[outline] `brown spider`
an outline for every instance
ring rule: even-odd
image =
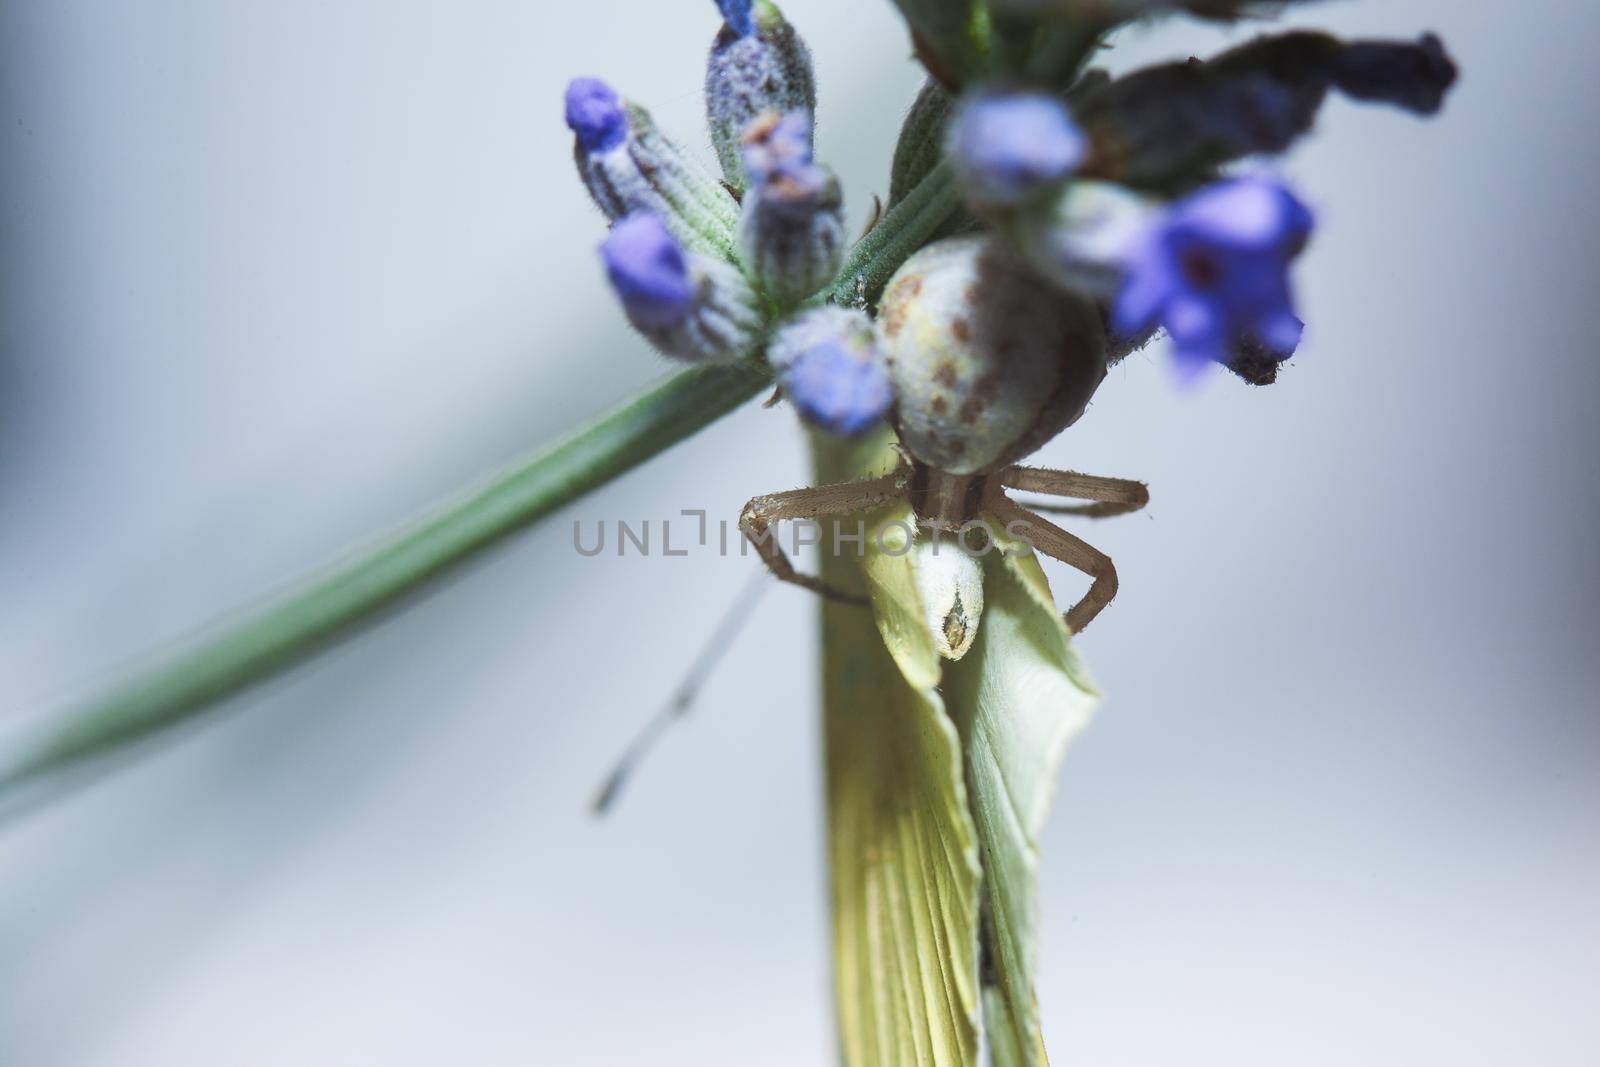
[[[1015,465],[1080,418],[1108,370],[1108,347],[1102,316],[1095,306],[1047,285],[988,238],[972,236],[947,239],[919,251],[890,281],[880,305],[878,336],[896,398],[893,422],[903,460],[894,473],[864,481],[757,496],[742,510],[740,528],[776,577],[846,603],[864,600],[797,571],[770,532],[775,522],[829,518],[867,511],[901,500],[909,503],[921,526],[944,530],[991,518],[1009,530],[1022,529],[1034,548],[1091,576],[1091,589],[1064,617],[1069,630],[1079,634],[1117,594],[1118,578],[1111,558],[1040,516],[1038,510],[1100,518],[1135,512],[1148,504],[1148,489],[1140,482]],[[1027,509],[1007,497],[1007,488],[1089,502]]]

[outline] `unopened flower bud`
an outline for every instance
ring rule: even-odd
[[[611,283],[631,323],[661,351],[676,358],[696,362],[730,362],[749,355],[761,332],[762,318],[755,295],[736,267],[712,256],[687,251],[658,214],[640,213],[618,220],[600,250]]]
[[[783,391],[805,421],[829,433],[846,437],[859,436],[882,421],[892,404],[892,391],[871,321],[864,313],[830,306],[807,312],[778,330],[766,354]]]
[[[783,113],[774,111],[764,113],[746,127],[740,143],[740,160],[746,176],[757,186],[773,183],[804,185],[815,177],[812,127],[808,117],[799,112]]]
[[[628,125],[624,107],[616,93],[602,80],[591,78],[577,78],[570,82],[565,95],[565,119],[568,126],[575,134],[579,151],[585,153],[606,152],[620,145],[628,136]]]
[[[1082,181],[1072,183],[1049,209],[1017,220],[1006,232],[1034,267],[1058,285],[1095,298],[1109,299],[1117,295],[1130,252],[1145,233],[1157,213],[1157,204],[1120,186],[1104,182]]]
[[[948,153],[970,203],[976,211],[1015,208],[1054,191],[1069,179],[1084,159],[1088,143],[1061,100],[1044,92],[982,91],[962,101],[952,119],[948,135]]]
[[[756,29],[754,6],[754,0],[716,0],[716,4],[724,19],[726,27],[733,33],[741,37],[752,35]]]
[[[1057,18],[1064,16],[1080,18],[1108,27],[1121,21],[1180,11],[1202,18],[1223,21],[1234,21],[1248,14],[1282,5],[1286,0],[990,0],[992,8],[998,13]]]
[[[570,83],[566,95],[566,120],[576,137],[575,156],[579,173],[596,204],[613,221],[641,211],[661,216],[681,240],[690,247],[732,259],[739,207],[730,194],[674,143],[659,132],[645,110],[622,101],[608,85],[596,79],[580,78]]]
[[[1421,115],[1433,115],[1441,109],[1446,94],[1458,78],[1458,69],[1445,50],[1442,41],[1435,34],[1426,34],[1415,44],[1375,41],[1354,42],[1335,55],[1330,64],[1333,83],[1347,95],[1358,100],[1389,103]]]
[[[1073,103],[1074,112],[1094,146],[1082,174],[1169,193],[1212,180],[1225,165],[1248,156],[1283,152],[1312,126],[1331,86],[1361,101],[1388,103],[1424,115],[1438,111],[1458,72],[1436,37],[1428,36],[1415,43],[1372,41],[1346,42],[1322,33],[1295,32],[1254,40],[1204,62],[1188,61],[1146,68],[1081,93]]]
[[[935,532],[919,538],[914,551],[913,562],[916,584],[926,623],[942,658],[957,662],[966,655],[976,640],[984,608],[984,575],[981,563],[964,549],[958,538],[942,532]]]
[[[717,0],[726,22],[714,42],[708,62],[705,87],[708,124],[726,182],[741,191],[748,181],[741,159],[743,134],[753,120],[767,112],[802,113],[810,121],[815,112],[816,98],[810,51],[778,9],[770,0]]]
[[[834,174],[813,162],[809,119],[801,112],[785,114],[769,113],[757,119],[745,134],[742,157],[751,185],[746,194],[740,226],[740,246],[744,262],[767,295],[781,307],[792,307],[818,291],[834,278],[842,262],[846,240],[841,189]]]

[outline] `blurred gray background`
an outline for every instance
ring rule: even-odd
[[[1149,481],[1151,511],[1091,530],[1123,571],[1123,595],[1083,643],[1109,701],[1068,761],[1045,847],[1041,1000],[1057,1063],[1590,1065],[1600,1058],[1600,606],[1600,517],[1593,72],[1600,8],[1576,1],[1393,0],[1311,6],[1298,21],[1354,34],[1444,33],[1466,77],[1438,123],[1337,102],[1287,168],[1323,221],[1300,274],[1309,342],[1279,387],[1254,392],[1224,376],[1182,393],[1157,349],[1116,370],[1087,417],[1038,460]],[[558,97],[570,74],[604,74],[699,144],[701,55],[717,22],[709,0],[211,3],[6,0],[0,7],[0,302],[0,729],[20,728],[397,522],[665,371],[610,306],[593,254],[603,229],[572,175]],[[0,832],[0,1063],[14,1066],[832,1063],[812,604],[799,591],[774,590],[688,725],[671,738],[609,823],[586,817],[588,794],[626,737],[661,702],[752,567],[735,559],[578,559],[570,521],[645,519],[699,506],[730,517],[747,497],[807,480],[802,440],[789,413],[751,407],[523,538],[409,613],[236,707],[231,716],[99,787]],[[917,75],[887,2],[792,0],[789,12],[815,46],[822,89],[822,146],[864,219]],[[1113,67],[1213,50],[1235,34],[1178,25],[1123,41]],[[1081,580],[1053,570],[1064,603]]]

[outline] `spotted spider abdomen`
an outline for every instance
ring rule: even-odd
[[[953,474],[980,474],[1013,463],[1036,449],[1080,417],[1106,373],[1107,345],[1102,318],[1095,306],[1048,284],[999,244],[983,236],[963,236],[938,242],[914,254],[891,280],[881,302],[877,328],[896,396],[896,420],[902,443],[918,460]]]

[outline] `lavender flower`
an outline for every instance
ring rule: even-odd
[[[741,139],[741,163],[747,178],[758,184],[788,176],[793,177],[814,165],[812,124],[804,114],[768,111],[746,126]]]
[[[1442,41],[1435,34],[1426,34],[1414,45],[1375,41],[1352,43],[1331,61],[1331,77],[1339,89],[1354,99],[1390,103],[1422,115],[1432,115],[1440,110],[1447,92],[1457,80],[1458,69],[1445,50]]]
[[[822,308],[804,315],[780,329],[767,353],[783,391],[804,419],[825,432],[844,437],[859,436],[877,425],[886,415],[893,399],[889,379],[874,338],[873,323],[862,313],[839,308]]]
[[[600,248],[609,278],[631,321],[645,327],[671,326],[683,321],[693,309],[697,293],[686,254],[659,216],[641,213],[618,222]]]
[[[741,157],[741,138],[751,122],[766,112],[801,113],[809,124],[817,103],[809,48],[771,2],[753,3],[748,0],[717,0],[726,23],[713,44],[708,61],[705,80],[705,96],[708,122],[725,181],[737,189],[745,188],[746,176]]]
[[[1061,101],[1046,93],[990,91],[962,103],[947,135],[949,156],[971,202],[977,207],[1014,207],[1064,183],[1083,162],[1088,143]]]
[[[727,28],[737,36],[747,37],[755,33],[755,21],[753,13],[753,0],[716,0],[717,6],[724,18]]]
[[[1086,15],[1106,25],[1119,21],[1181,11],[1206,19],[1233,21],[1240,19],[1258,9],[1270,10],[1274,5],[1281,6],[1285,0],[990,0],[1000,11],[1059,17],[1063,15]]]
[[[679,239],[694,249],[732,259],[739,207],[730,194],[674,143],[659,132],[645,110],[625,102],[602,80],[580,77],[569,84],[565,98],[565,119],[576,136],[575,157],[579,174],[594,201],[612,222],[642,212],[660,216]]]
[[[665,354],[692,362],[726,362],[746,357],[754,348],[763,325],[757,298],[737,269],[721,260],[687,251],[659,215],[640,213],[619,220],[600,249],[609,279],[632,325]]]
[[[1074,99],[1073,110],[1094,146],[1081,175],[1113,179],[1128,185],[1165,192],[1196,187],[1229,163],[1252,155],[1281,153],[1312,128],[1331,87],[1361,101],[1387,103],[1424,115],[1438,111],[1458,72],[1437,38],[1428,35],[1415,43],[1379,41],[1345,42],[1324,33],[1293,32],[1256,39],[1203,62],[1193,60],[1151,67],[1086,89]]]
[[[1011,242],[1040,274],[1064,288],[1105,301],[1115,297],[1123,285],[1127,250],[1137,244],[1159,209],[1153,201],[1111,182],[1078,181],[1071,183],[1050,207],[1014,221],[1006,230]]]
[[[1285,359],[1297,349],[1304,326],[1294,311],[1287,269],[1304,247],[1314,226],[1311,212],[1282,184],[1263,177],[1217,182],[1175,205],[1138,241],[1129,258],[1126,282],[1113,308],[1113,324],[1120,334],[1137,335],[1160,323],[1173,338],[1182,367],[1191,373],[1209,361],[1230,364],[1242,345]]]
[[[606,152],[620,145],[628,137],[628,120],[620,98],[608,84],[596,78],[576,78],[570,82],[565,95],[565,121],[576,136],[579,148],[584,153]]]
[[[835,276],[842,261],[845,241],[842,196],[836,177],[813,161],[811,123],[803,113],[769,113],[754,121],[745,135],[742,156],[751,185],[746,195],[740,229],[740,248],[745,263],[765,291],[780,307],[791,307],[817,292]]]

